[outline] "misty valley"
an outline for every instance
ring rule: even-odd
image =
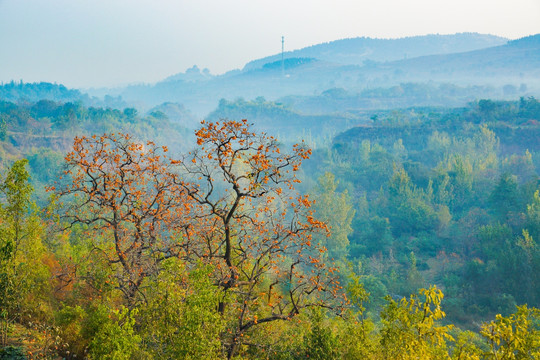
[[[540,347],[540,34],[513,40],[491,35],[465,33],[388,39],[354,38],[329,42],[250,61],[243,68],[217,75],[196,66],[152,84],[133,84],[115,88],[72,89],[58,83],[13,81],[0,84],[0,359],[539,359]]]

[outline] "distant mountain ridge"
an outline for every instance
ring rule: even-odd
[[[441,55],[431,55],[393,62],[386,64],[391,71],[407,74],[412,78],[428,74],[436,78],[448,80],[464,77],[472,79],[486,77],[494,77],[500,81],[506,78],[520,77],[524,81],[540,79],[540,33],[523,38],[511,41],[503,45],[465,52]]]
[[[341,89],[348,93],[348,102],[358,99],[352,108],[356,111],[362,108],[362,104],[369,103],[371,108],[384,99],[379,97],[363,99],[361,94],[370,89],[390,89],[399,90],[414,87],[430,89],[421,100],[421,106],[461,106],[477,98],[469,94],[476,86],[483,91],[475,96],[489,96],[495,99],[513,99],[517,96],[540,96],[540,34],[510,41],[502,37],[472,33],[461,33],[453,35],[428,35],[397,39],[373,39],[367,38],[345,39],[316,45],[286,53],[285,61],[281,64],[281,55],[277,54],[250,62],[241,70],[236,69],[221,75],[213,75],[206,69],[202,70],[195,66],[182,73],[174,74],[155,84],[142,84],[129,86],[116,92],[124,100],[146,111],[157,105],[167,102],[182,104],[198,118],[202,118],[215,109],[221,99],[233,100],[238,98],[253,99],[261,96],[271,101],[281,101],[284,97],[312,96],[309,101],[300,100],[304,104],[312,103],[328,89]],[[396,101],[403,106],[415,106],[419,104],[407,102],[419,95],[404,97],[397,94],[391,102],[383,101],[389,106]],[[445,91],[452,88],[457,89],[455,94]],[[443,101],[449,97],[453,97],[451,104]],[[317,113],[324,110],[319,105]]]
[[[382,39],[363,37],[343,39],[315,45],[284,53],[284,58],[313,58],[323,61],[334,62],[340,64],[349,64],[362,65],[368,60],[381,62],[398,60],[428,55],[456,53],[476,50],[506,44],[509,40],[498,36],[473,33],[461,33],[452,35],[431,35],[407,37],[396,39]],[[266,64],[281,60],[281,53],[248,62],[242,70],[247,71],[263,67]]]

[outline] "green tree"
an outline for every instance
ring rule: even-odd
[[[350,359],[370,359],[376,352],[376,335],[374,332],[374,325],[372,320],[366,316],[366,305],[370,300],[370,294],[365,288],[363,282],[366,278],[353,273],[349,279],[346,289],[351,308],[346,318],[346,322],[341,325],[338,335],[338,339],[340,346],[340,354],[341,358]]]
[[[213,284],[211,276],[214,270],[211,266],[200,263],[188,272],[182,262],[177,259],[172,258],[163,263],[163,270],[156,279],[149,284],[150,290],[147,304],[141,307],[142,334],[145,342],[152,344],[150,351],[156,359],[216,359],[222,357],[220,336],[225,327],[224,321],[216,311],[219,300],[217,287]]]
[[[428,201],[424,192],[420,189],[414,186],[405,170],[401,168],[395,169],[394,174],[388,184],[388,212],[393,231],[395,236],[405,233],[412,234],[421,231],[431,230],[435,228],[438,220],[437,214]]]
[[[446,341],[453,339],[449,332],[451,325],[443,326],[438,325],[437,321],[445,317],[445,313],[441,310],[441,302],[444,294],[434,286],[427,289],[422,289],[416,294],[411,295],[409,299],[403,298],[397,301],[387,297],[388,303],[381,313],[382,328],[381,333],[381,351],[384,359],[440,359],[449,358]]]
[[[536,359],[540,358],[540,311],[535,308],[528,308],[526,305],[518,306],[516,312],[507,317],[497,314],[495,320],[482,326],[481,335],[488,340],[489,350],[484,354],[487,359],[513,359],[517,360]]]
[[[19,245],[24,235],[24,226],[27,215],[31,205],[30,197],[33,191],[33,187],[30,183],[30,176],[26,168],[28,161],[24,159],[14,163],[7,175],[4,181],[0,186],[0,190],[6,201],[6,205],[2,208],[6,213],[8,226],[11,231],[6,238],[5,242],[11,241],[13,248],[13,252],[16,253]]]
[[[344,259],[348,252],[349,241],[348,237],[353,231],[351,225],[355,212],[349,195],[347,191],[339,192],[337,190],[338,183],[332,173],[327,172],[318,179],[318,185],[315,189],[315,193],[314,198],[315,202],[314,206],[317,216],[329,226],[330,230],[330,236],[326,238],[318,237],[321,244],[327,248],[329,256],[338,259]]]
[[[523,254],[519,259],[523,274],[521,283],[523,296],[523,299],[530,303],[537,303],[540,298],[540,288],[539,284],[540,268],[540,248],[536,242],[525,228],[522,232],[522,237],[518,238],[517,245]]]
[[[527,205],[526,216],[526,226],[530,234],[535,241],[540,241],[540,190],[537,190],[534,194],[531,202]]]
[[[461,331],[458,330],[457,336],[451,350],[452,354],[451,358],[454,360],[480,360],[483,352],[477,345],[481,340],[478,334],[471,331]]]
[[[96,332],[89,346],[90,352],[90,359],[121,360],[129,360],[134,358],[139,349],[141,338],[135,331],[135,317],[137,310],[130,310],[124,307],[117,309],[110,309],[103,305],[98,307],[95,315],[96,319],[94,324]]]
[[[497,103],[491,100],[487,99],[483,99],[478,101],[478,111],[483,121],[488,121],[492,120],[495,113],[497,109]]]
[[[338,339],[330,327],[325,324],[325,312],[321,309],[313,309],[310,317],[311,323],[311,327],[307,334],[304,337],[304,354],[303,358],[306,358],[320,360],[335,360],[339,359],[339,350],[340,344],[338,343]]]
[[[32,312],[40,307],[39,301],[46,293],[45,288],[48,276],[47,270],[41,261],[45,251],[40,237],[42,230],[41,222],[35,213],[35,208],[30,198],[33,190],[30,184],[30,177],[26,167],[28,161],[24,159],[15,162],[9,170],[0,186],[0,191],[4,200],[0,205],[0,312],[2,340],[5,341],[9,324],[26,312]],[[35,295],[29,299],[30,293]]]
[[[512,175],[508,173],[503,173],[494,189],[491,193],[489,199],[492,209],[499,220],[506,221],[512,212],[516,212],[519,208],[519,196],[517,183],[514,179]]]
[[[406,293],[415,292],[423,286],[424,280],[417,268],[417,260],[413,251],[409,255],[409,259],[410,265],[408,270],[407,268],[405,287],[406,285]]]
[[[473,170],[473,166],[470,159],[459,155],[453,155],[449,161],[448,168],[449,169],[448,174],[450,178],[451,190],[452,188],[450,204],[452,209],[457,212],[463,211],[470,202],[474,195],[473,190],[474,177]]]
[[[0,116],[0,141],[4,141],[6,139],[7,131],[7,124],[5,120],[5,117],[2,113]]]

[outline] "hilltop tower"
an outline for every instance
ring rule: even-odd
[[[284,36],[282,36],[281,39],[282,47],[281,56],[281,60],[282,76],[286,75],[285,74],[284,69]]]

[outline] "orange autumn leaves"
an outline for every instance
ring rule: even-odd
[[[311,150],[302,145],[295,145],[291,153],[283,153],[274,137],[253,131],[247,121],[225,121],[204,123],[196,133],[198,148],[180,159],[168,157],[166,147],[159,147],[150,142],[140,143],[125,134],[106,134],[102,136],[76,138],[73,151],[66,156],[66,174],[72,181],[54,191],[61,197],[78,196],[66,209],[65,219],[70,224],[82,223],[105,240],[95,241],[111,264],[119,266],[116,279],[128,302],[135,301],[144,278],[159,272],[159,261],[173,255],[189,263],[201,261],[214,265],[213,281],[223,295],[218,311],[225,316],[230,313],[237,320],[231,329],[227,345],[232,353],[242,337],[252,326],[269,321],[291,319],[305,307],[317,305],[328,306],[341,294],[341,287],[333,273],[337,270],[323,261],[325,249],[313,241],[312,234],[319,232],[328,233],[326,225],[317,219],[311,207],[312,201],[306,196],[298,194],[293,185],[299,181],[295,175],[304,160],[310,157]]]
[[[185,215],[189,210],[189,203],[183,195],[180,185],[175,183],[177,176],[172,170],[166,147],[157,147],[153,142],[141,143],[133,140],[129,135],[120,133],[97,136],[75,138],[73,150],[65,156],[66,167],[65,174],[69,178],[70,182],[54,190],[61,199],[66,198],[68,204],[62,218],[71,226],[78,224],[86,224],[95,239],[94,246],[105,255],[111,264],[119,264],[121,269],[117,274],[118,286],[122,291],[129,303],[134,301],[144,278],[157,272],[157,262],[164,257],[179,255],[182,246],[175,241],[181,231],[185,231]],[[109,237],[113,241],[106,241]]]

